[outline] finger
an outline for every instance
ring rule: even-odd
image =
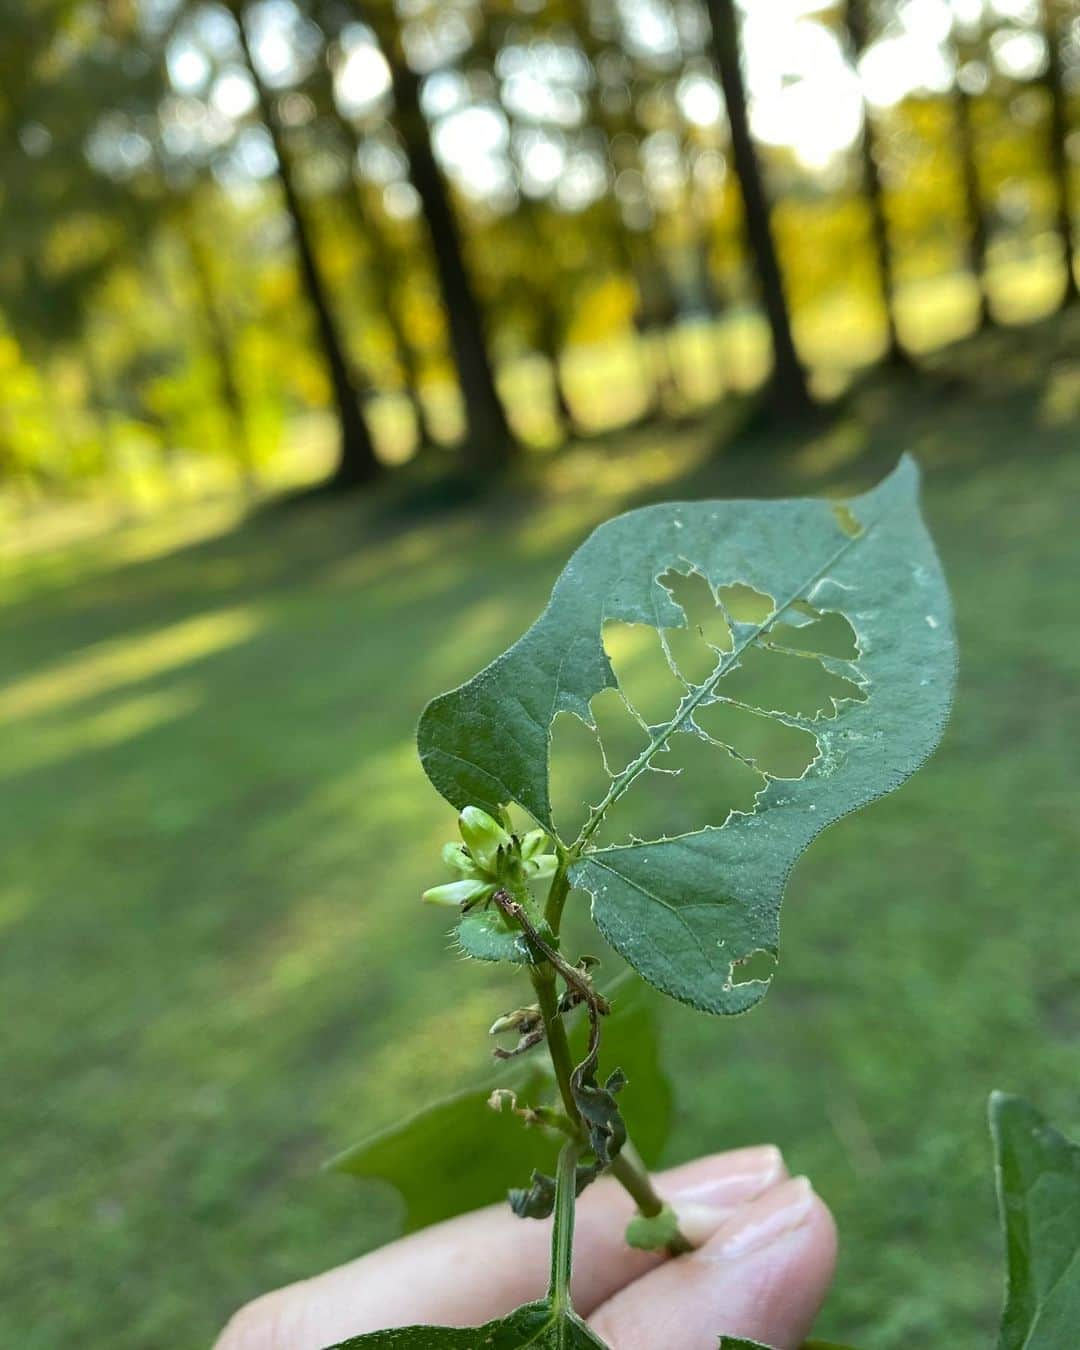
[[[520,1220],[502,1204],[431,1227],[329,1272],[264,1296],[240,1311],[224,1331],[215,1350],[315,1350],[361,1332],[418,1323],[465,1326],[485,1322],[545,1293],[549,1267],[550,1221]],[[781,1155],[772,1145],[712,1155],[656,1176],[655,1187],[685,1218],[687,1236],[701,1241],[754,1196],[762,1193],[786,1175]],[[660,1264],[663,1257],[627,1248],[622,1234],[635,1206],[619,1185],[607,1177],[586,1191],[578,1205],[573,1292],[576,1305],[584,1315],[624,1286]]]
[[[680,1350],[715,1350],[720,1334],[747,1337],[782,1350],[795,1350],[804,1340],[832,1279],[837,1242],[832,1217],[804,1177],[783,1182],[738,1210],[699,1250],[669,1262],[618,1292],[595,1312],[590,1322],[599,1337],[613,1350],[651,1350],[664,1345],[678,1346]]]

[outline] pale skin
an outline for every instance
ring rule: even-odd
[[[589,1189],[578,1203],[572,1292],[577,1311],[612,1350],[715,1350],[721,1333],[751,1338],[780,1350],[799,1350],[832,1279],[837,1243],[832,1218],[805,1178],[791,1178],[778,1150],[765,1146],[711,1155],[654,1176],[655,1189],[677,1210],[681,1228],[697,1250],[673,1259],[628,1249],[621,1237],[634,1205],[615,1182],[606,1177]],[[233,1316],[214,1350],[318,1350],[354,1334],[418,1323],[469,1326],[489,1320],[544,1294],[548,1272],[550,1223],[517,1219],[506,1206],[493,1206],[423,1230],[350,1263],[259,1298]]]

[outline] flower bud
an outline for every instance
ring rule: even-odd
[[[441,853],[443,864],[465,875],[475,875],[475,870],[472,860],[464,846],[456,841],[450,841],[444,845]]]
[[[474,862],[486,872],[495,873],[500,848],[509,849],[512,844],[511,835],[493,818],[486,812],[476,806],[467,806],[459,815],[459,828],[466,847]]]
[[[554,854],[541,854],[523,862],[523,867],[525,874],[529,879],[550,877],[555,873],[558,860]]]
[[[422,901],[440,905],[456,907],[477,902],[490,896],[495,890],[494,884],[478,878],[472,878],[448,883],[428,889],[422,895]]]
[[[548,836],[544,830],[536,829],[525,834],[521,841],[521,855],[524,860],[528,860],[541,853],[549,841]]]

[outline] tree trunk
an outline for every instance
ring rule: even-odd
[[[383,468],[375,453],[374,444],[360,407],[358,394],[318,266],[314,246],[294,179],[283,132],[251,51],[245,28],[242,7],[235,4],[234,9],[244,57],[257,93],[261,115],[272,140],[277,162],[277,174],[292,227],[302,284],[315,319],[318,338],[331,384],[340,428],[340,451],[338,463],[329,484],[336,489],[348,489],[371,482],[381,474]]]
[[[750,130],[744,82],[741,70],[735,0],[706,0],[712,27],[712,45],[726,103],[734,164],[742,194],[747,236],[772,337],[774,365],[772,387],[774,409],[784,417],[796,417],[813,409],[813,403],[794,343],[787,301],[770,223],[770,212],[760,168]]]
[[[445,183],[436,162],[419,99],[419,79],[407,64],[393,17],[377,3],[369,5],[366,0],[351,0],[354,15],[374,31],[391,73],[396,125],[409,158],[411,180],[420,198],[430,235],[466,417],[466,438],[462,454],[472,469],[483,471],[505,467],[515,455],[516,442],[498,394],[486,344],[483,318],[464,260],[463,242]]]
[[[911,368],[913,364],[899,338],[895,309],[896,287],[889,236],[888,221],[869,105],[863,98],[863,127],[860,139],[860,150],[864,184],[870,216],[872,236],[882,289],[887,328],[887,364],[902,369]],[[846,23],[852,55],[857,65],[867,45],[866,0],[848,0],[846,8]]]
[[[551,382],[554,419],[564,437],[569,437],[575,428],[576,418],[567,395],[561,367],[562,328],[557,288],[552,283],[549,275],[521,278],[536,312],[535,344],[538,350],[548,364]],[[534,259],[547,259],[550,255],[538,204],[528,198],[524,198],[519,209],[523,216]]]
[[[389,328],[395,356],[401,371],[405,394],[413,414],[417,433],[418,449],[438,443],[433,435],[420,391],[419,364],[401,319],[395,291],[396,261],[393,248],[364,200],[362,186],[356,182],[354,172],[350,168],[349,185],[342,195],[343,204],[369,249],[372,262],[371,279],[377,295],[379,309]],[[361,137],[337,104],[329,74],[329,67],[325,59],[317,63],[315,74],[319,84],[319,94],[328,116],[336,127],[353,164],[361,147]]]
[[[1058,196],[1057,224],[1063,250],[1066,276],[1062,307],[1075,303],[1080,297],[1075,270],[1075,242],[1071,204],[1071,166],[1066,142],[1070,132],[1067,95],[1063,77],[1062,47],[1064,19],[1060,0],[1044,0],[1044,24],[1048,55],[1046,82],[1051,101],[1050,158]]]
[[[220,395],[234,443],[236,459],[245,483],[250,487],[254,485],[254,455],[248,429],[233,349],[225,320],[219,305],[212,274],[212,268],[196,222],[191,217],[191,203],[182,203],[178,217],[180,230],[187,252],[204,322],[205,331],[217,370]]]
[[[987,284],[987,234],[978,169],[976,139],[973,122],[973,99],[959,84],[954,91],[954,112],[957,153],[960,160],[968,228],[968,264],[978,287],[979,303],[977,329],[981,330],[992,323]]]
[[[346,206],[371,251],[371,278],[377,295],[379,309],[389,328],[395,357],[401,370],[404,390],[415,420],[418,449],[437,445],[437,439],[432,432],[421,394],[419,364],[401,319],[394,284],[396,266],[391,247],[362,200],[362,188],[354,180],[348,185]]]

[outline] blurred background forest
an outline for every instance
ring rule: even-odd
[[[1080,327],[1074,238],[1080,203],[1080,0],[0,0],[0,980],[6,1012],[0,1121],[0,1342],[28,1349],[204,1346],[238,1302],[383,1242],[395,1231],[394,1197],[317,1168],[354,1139],[486,1071],[485,1027],[519,996],[503,971],[448,958],[445,924],[418,904],[454,822],[417,765],[412,730],[425,699],[471,675],[532,621],[569,551],[606,515],[659,498],[859,492],[911,449],[926,469],[926,507],[956,599],[963,668],[956,712],[939,756],[901,792],[825,834],[791,878],[778,979],[753,1016],[720,1023],[666,1003],[663,1029],[679,1088],[670,1158],[773,1138],[835,1208],[845,1242],[821,1333],[874,1350],[991,1343],[1002,1268],[982,1111],[991,1086],[1024,1092],[1076,1135],[1080,917],[1075,898],[1080,660],[1075,581],[1080,574]]]
[[[745,7],[694,0],[443,0],[263,0],[225,5],[180,0],[20,1],[6,11],[1,115],[4,247],[0,267],[0,485],[9,514],[40,496],[106,483],[129,502],[196,490],[201,482],[329,478],[343,486],[370,480],[419,455],[443,452],[481,469],[653,414],[685,412],[763,383],[775,352],[771,396],[790,413],[842,389],[854,370],[883,358],[899,363],[988,323],[1028,321],[1076,297],[1072,259],[1080,42],[1075,0],[859,0],[851,5],[775,0]]]

